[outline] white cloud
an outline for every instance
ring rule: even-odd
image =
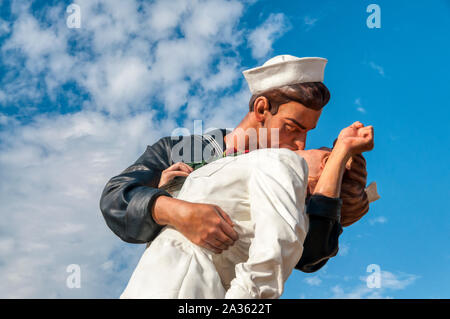
[[[364,114],[365,112],[366,114],[366,109],[362,107],[361,100],[360,98],[356,98],[354,102],[354,103],[357,107],[357,111]]]
[[[78,29],[68,29],[62,16],[65,8],[61,5],[54,8],[47,22],[51,22],[51,26],[44,25],[30,13],[28,7],[18,7],[18,19],[14,22],[11,36],[1,48],[5,62],[12,66],[17,66],[22,63],[16,53],[21,51],[26,68],[20,69],[20,75],[15,69],[7,76],[11,81],[5,81],[8,103],[25,98],[35,101],[40,100],[46,92],[53,99],[61,86],[69,81],[73,81],[90,95],[92,108],[117,114],[154,107],[156,103],[150,104],[150,98],[156,99],[165,105],[167,111],[175,112],[188,102],[189,92],[194,89],[201,92],[222,89],[231,85],[240,77],[240,57],[229,58],[224,53],[233,53],[242,40],[242,31],[236,28],[243,11],[243,5],[237,1],[216,0],[212,1],[159,1],[144,4],[140,11],[137,1],[98,1],[78,0],[82,13],[82,27]],[[166,16],[169,20],[161,24],[157,22]],[[43,91],[40,77],[44,77],[45,86]],[[59,21],[52,18],[59,13]],[[72,48],[69,43],[77,43]]]
[[[331,290],[333,298],[348,299],[368,299],[393,298],[387,294],[397,290],[403,290],[414,283],[419,277],[415,275],[402,273],[395,275],[393,273],[386,271],[381,271],[381,288],[369,288],[366,283],[366,277],[361,277],[360,280],[364,283],[351,288],[345,289],[338,285],[332,287]]]
[[[371,61],[369,64],[369,66],[380,74],[380,75],[384,77],[385,75],[384,68],[381,66],[376,64],[375,62]]]
[[[372,225],[379,224],[383,224],[387,222],[387,218],[383,216],[380,216],[375,218],[369,219],[369,224]]]
[[[306,25],[305,30],[308,31],[314,27],[319,19],[317,18],[313,18],[309,16],[305,16],[303,19],[303,23]]]
[[[339,248],[338,255],[340,256],[344,256],[348,255],[348,253],[350,249],[350,248],[349,244],[347,244],[342,242],[340,243],[339,244]]]
[[[308,16],[305,16],[304,19],[304,23],[309,26],[315,25],[318,20],[317,18],[312,18]]]
[[[306,277],[304,280],[308,285],[313,286],[319,286],[322,282],[322,280],[317,276],[313,276],[311,277]]]
[[[0,104],[19,107],[18,115],[0,114],[0,200],[2,204],[0,226],[0,297],[10,298],[53,297],[117,297],[123,289],[144,247],[122,243],[107,227],[99,209],[99,197],[106,181],[135,161],[147,145],[170,133],[176,125],[182,105],[190,106],[183,112],[184,125],[191,129],[193,119],[203,118],[205,127],[233,127],[246,112],[250,94],[240,74],[241,62],[236,48],[242,44],[242,35],[250,31],[237,28],[245,6],[237,0],[189,1],[184,0],[144,2],[140,8],[137,1],[78,0],[82,13],[82,29],[67,29],[64,18],[66,8],[61,5],[41,10],[39,14],[31,13],[29,6],[20,1],[13,2],[13,13],[16,18],[7,24],[11,35],[1,46],[2,61],[7,71],[1,83]],[[82,289],[68,289],[65,284],[68,264],[80,264]],[[62,94],[77,111],[61,115],[57,97]],[[267,25],[270,45],[281,32]],[[281,14],[267,20],[272,24],[280,26],[285,19]],[[50,99],[48,113],[38,108],[46,96]],[[66,91],[61,87],[69,84],[77,87],[74,91]],[[21,115],[28,115],[28,121],[20,122]]]
[[[284,14],[280,13],[275,14],[271,14],[268,18],[260,27],[256,29],[250,34],[248,38],[250,46],[252,50],[252,56],[255,58],[260,59],[265,57],[272,52],[272,45],[275,40],[283,35],[290,27],[287,19]]]
[[[0,160],[2,184],[0,184],[2,208],[0,256],[2,260],[9,261],[0,265],[1,297],[50,297],[54,296],[79,297],[117,296],[121,285],[129,274],[126,270],[131,267],[142,247],[125,247],[107,228],[98,209],[98,203],[102,188],[107,179],[120,171],[134,161],[139,153],[144,150],[147,141],[156,140],[159,134],[157,125],[152,127],[152,117],[150,113],[118,120],[87,111],[74,114],[54,117],[42,116],[31,125],[18,127],[1,135],[1,139],[8,142],[3,145]],[[80,264],[82,271],[83,288],[79,290],[68,290],[65,285],[65,266],[72,263]],[[129,262],[124,262],[125,269],[116,269],[117,274],[100,274],[100,267],[114,251],[116,261],[124,254],[134,254]],[[114,285],[111,291],[105,290],[105,285]]]
[[[0,36],[2,36],[10,32],[10,28],[9,23],[0,18]]]
[[[382,280],[381,282],[382,288],[389,289],[398,290],[402,290],[416,281],[419,277],[415,275],[405,274],[394,275],[394,274],[387,271],[383,271],[382,274]]]

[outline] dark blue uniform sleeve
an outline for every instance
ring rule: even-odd
[[[104,218],[109,228],[119,237],[126,242],[135,243],[145,243],[154,239],[161,230],[163,226],[158,225],[153,219],[151,215],[151,208],[156,199],[160,196],[171,196],[168,192],[157,188],[161,175],[162,171],[171,165],[170,152],[172,145],[170,137],[160,139],[157,143],[147,147],[143,155],[132,165],[120,174],[110,179],[106,185],[101,196],[100,203],[100,208]]]
[[[340,210],[343,202],[338,198],[332,198],[320,195],[312,195],[307,204],[306,212],[309,217],[309,229],[304,244],[304,250],[300,260],[295,268],[307,273],[315,272],[324,266],[330,258],[335,256],[338,251],[338,239],[342,232],[342,227],[340,223]]]

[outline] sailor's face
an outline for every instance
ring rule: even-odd
[[[264,126],[268,128],[269,136],[271,128],[279,128],[279,148],[287,148],[293,150],[303,150],[305,147],[307,133],[316,127],[318,121],[321,114],[322,110],[314,110],[306,107],[300,103],[292,101],[285,104],[280,105],[278,112],[274,115],[269,115],[267,118]],[[271,143],[272,147],[276,147],[275,139],[271,137]]]

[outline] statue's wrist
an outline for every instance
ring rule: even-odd
[[[351,150],[349,146],[345,143],[336,143],[336,144],[333,148],[332,153],[329,155],[332,157],[343,165],[345,166],[346,163],[351,156]]]
[[[172,198],[167,196],[159,196],[155,201],[155,202],[151,211],[152,217],[156,223],[162,226],[164,226],[170,224],[170,216],[167,212],[171,210],[167,209],[170,207]]]

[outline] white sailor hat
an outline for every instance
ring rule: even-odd
[[[316,57],[308,57],[300,58],[289,55],[279,55],[268,60],[262,66],[243,71],[243,74],[248,84],[250,90],[252,94],[256,94],[268,90],[292,84],[311,82],[323,82],[325,66],[328,60],[324,58]]]

